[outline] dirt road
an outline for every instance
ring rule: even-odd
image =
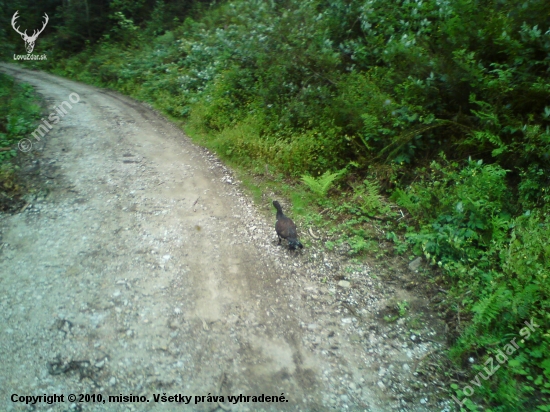
[[[435,389],[421,383],[414,363],[436,347],[429,341],[414,340],[402,323],[386,324],[380,315],[389,299],[404,292],[383,284],[367,267],[323,251],[313,238],[301,254],[276,245],[274,210],[268,201],[259,211],[241,191],[231,172],[206,150],[196,147],[177,128],[145,106],[121,95],[32,70],[1,64],[0,70],[34,86],[48,103],[46,112],[60,115],[60,121],[38,142],[30,137],[35,149],[34,171],[44,184],[21,213],[0,216],[0,410],[167,411],[354,410],[377,411],[402,410],[442,410]],[[64,394],[64,401],[52,405],[40,401],[28,410],[19,396]],[[228,395],[277,395],[277,402],[252,402],[252,398],[228,401]],[[68,394],[102,394],[102,401],[70,402]],[[146,402],[109,402],[108,395],[141,397]],[[433,331],[425,324],[418,329],[433,337]],[[161,395],[183,395],[162,403]],[[223,403],[207,397],[224,395]]]

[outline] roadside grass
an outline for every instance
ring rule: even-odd
[[[18,142],[22,139],[29,137],[42,113],[42,109],[38,102],[33,88],[29,85],[15,82],[10,76],[0,73],[0,211],[11,211],[21,206],[23,202],[22,198],[26,192],[26,186],[19,174],[19,167],[15,161],[18,154]]]
[[[396,217],[389,206],[391,202],[380,195],[380,188],[368,181],[367,184],[356,182],[357,177],[351,172],[347,179],[342,178],[347,174],[347,169],[334,173],[342,179],[333,182],[324,194],[315,193],[305,182],[287,176],[268,164],[246,158],[236,158],[231,150],[227,150],[225,135],[213,135],[194,123],[183,123],[180,118],[179,122],[186,134],[196,143],[213,151],[229,166],[233,169],[249,194],[260,208],[271,210],[271,201],[280,198],[287,199],[291,206],[288,212],[301,227],[302,232],[307,232],[310,227],[322,230],[323,235],[318,235],[321,245],[329,250],[342,249],[350,256],[367,256],[382,261],[388,250],[382,251],[379,246],[382,242],[391,249],[391,242],[398,239],[397,234],[388,239],[379,235],[387,229],[393,227],[391,223],[369,218],[367,212],[376,218],[378,213]],[[309,234],[304,237],[306,244],[311,242]]]

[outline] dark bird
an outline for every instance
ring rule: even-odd
[[[289,246],[289,250],[295,250],[296,247],[303,248],[303,246],[298,239],[296,226],[292,220],[284,215],[281,206],[278,201],[273,201],[273,205],[277,210],[275,227],[279,240],[278,244],[281,244],[281,238],[287,239]]]

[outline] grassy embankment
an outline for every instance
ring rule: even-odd
[[[21,198],[26,192],[25,186],[17,173],[18,168],[14,160],[18,152],[18,143],[21,139],[28,138],[35,127],[41,113],[41,107],[37,102],[32,87],[28,85],[15,83],[12,78],[0,72],[0,211],[7,211],[20,206],[22,202]]]

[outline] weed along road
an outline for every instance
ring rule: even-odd
[[[412,390],[414,362],[433,349],[432,343],[417,344],[377,316],[392,295],[407,293],[382,284],[364,267],[316,246],[312,240],[297,252],[278,246],[274,228],[275,212],[269,198],[258,208],[243,194],[233,174],[212,154],[194,144],[176,127],[143,104],[115,93],[13,65],[1,64],[0,70],[33,86],[45,102],[42,133],[28,137],[30,149],[22,155],[42,188],[29,195],[27,206],[17,214],[0,216],[0,354],[0,411],[25,410],[27,404],[40,411],[88,410],[93,411],[214,411],[440,410],[432,388]],[[337,275],[347,269],[353,286],[338,283]]]

